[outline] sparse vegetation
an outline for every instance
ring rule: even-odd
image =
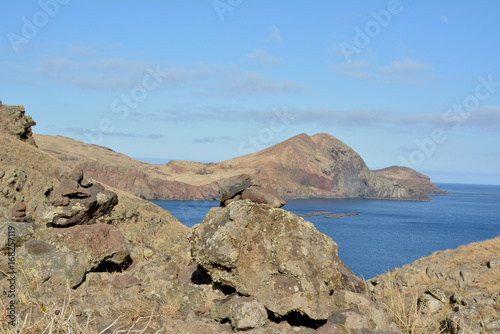
[[[212,174],[215,172],[211,170],[209,170],[205,167],[203,168],[202,168],[196,171],[196,174],[201,175],[207,175]]]

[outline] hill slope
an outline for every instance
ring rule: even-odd
[[[128,191],[138,196],[150,199],[217,199],[218,184],[225,179],[243,174],[248,174],[271,181],[279,194],[284,197],[336,197],[340,198],[355,197],[406,200],[429,200],[425,193],[413,184],[403,184],[394,179],[387,178],[387,173],[380,176],[368,169],[361,157],[344,143],[330,135],[322,133],[311,136],[301,134],[264,150],[218,163],[202,163],[187,161],[171,161],[165,165],[153,165],[138,161],[100,146],[90,145],[60,136],[33,135],[41,149],[63,160],[80,159],[87,173],[98,180],[114,187]],[[422,179],[424,183],[429,183],[428,187],[432,189],[429,179]]]

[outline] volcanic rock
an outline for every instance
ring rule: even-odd
[[[130,252],[128,248],[126,240],[122,234],[115,226],[97,223],[92,225],[78,225],[62,229],[56,229],[50,228],[40,232],[38,236],[39,240],[44,241],[56,247],[61,250],[68,251],[84,255],[88,262],[87,271],[93,270],[99,267],[107,266],[114,270],[126,267],[130,259]]]
[[[0,223],[0,251],[5,254],[10,250],[14,250],[22,246],[25,242],[31,238],[34,232],[34,227],[32,223],[20,222],[10,222],[6,222]]]
[[[239,293],[254,298],[277,316],[284,316],[292,312],[299,312],[312,319],[325,320],[336,310],[345,309],[348,304],[355,303],[367,306],[362,311],[372,325],[377,323],[378,328],[387,329],[391,326],[392,322],[385,313],[376,307],[363,295],[365,288],[363,281],[353,274],[338,258],[336,243],[330,238],[318,232],[312,224],[290,212],[269,206],[256,204],[248,200],[235,201],[223,208],[212,208],[201,224],[193,227],[191,236],[192,254],[195,261],[216,281],[233,288]],[[372,318],[376,315],[385,322],[379,323]]]
[[[219,190],[220,206],[223,207],[234,201],[242,199],[243,200],[248,199],[255,203],[262,204],[267,204],[273,207],[279,208],[285,205],[285,201],[276,192],[267,181],[263,180],[252,179],[249,175],[242,175],[237,178],[224,180],[221,184]]]
[[[0,104],[0,129],[14,136],[23,141],[25,141],[32,145],[36,147],[36,143],[32,136],[31,126],[37,125],[30,116],[25,116],[25,108],[21,105],[16,106],[12,106]]]
[[[267,311],[263,305],[254,298],[248,297],[242,297],[234,294],[224,299],[217,299],[212,302],[211,313],[213,319],[220,322],[227,320],[229,320],[235,330],[247,330],[264,326],[267,320]]]

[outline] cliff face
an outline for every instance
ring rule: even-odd
[[[410,168],[397,166],[393,166],[382,169],[373,171],[377,176],[396,182],[410,189],[414,189],[422,192],[428,195],[444,195],[449,194],[445,191],[443,191],[432,183],[430,182],[430,178],[423,174],[419,173],[414,170]]]
[[[321,133],[313,136],[302,134],[258,152],[218,163],[202,163],[186,161],[171,161],[165,165],[152,165],[141,162],[99,146],[85,144],[68,138],[38,135],[34,135],[41,148],[63,160],[79,159],[88,174],[102,182],[127,191],[144,198],[153,199],[217,199],[217,189],[222,180],[244,174],[270,182],[280,195],[286,198],[300,197],[304,198],[313,197],[319,198],[326,197],[339,198],[354,197],[401,200],[430,200],[420,188],[403,184],[397,179],[388,177],[383,173],[378,174],[368,169],[363,160],[357,153],[341,141],[330,135]],[[436,187],[427,179],[422,179],[421,184],[429,183],[428,188]]]

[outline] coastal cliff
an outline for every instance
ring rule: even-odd
[[[405,179],[395,177],[391,170],[383,173],[371,171],[357,153],[341,141],[328,134],[317,134],[313,136],[301,134],[261,151],[217,163],[203,163],[187,161],[171,161],[165,165],[153,165],[138,161],[124,155],[100,146],[86,144],[67,138],[58,136],[34,135],[41,149],[62,160],[78,159],[89,175],[102,182],[144,198],[153,199],[217,199],[217,190],[221,181],[244,174],[268,181],[283,198],[346,198],[350,197],[401,200],[430,200],[425,189],[440,190],[431,183],[430,179],[418,173],[407,174]],[[418,186],[413,185],[413,180]]]

